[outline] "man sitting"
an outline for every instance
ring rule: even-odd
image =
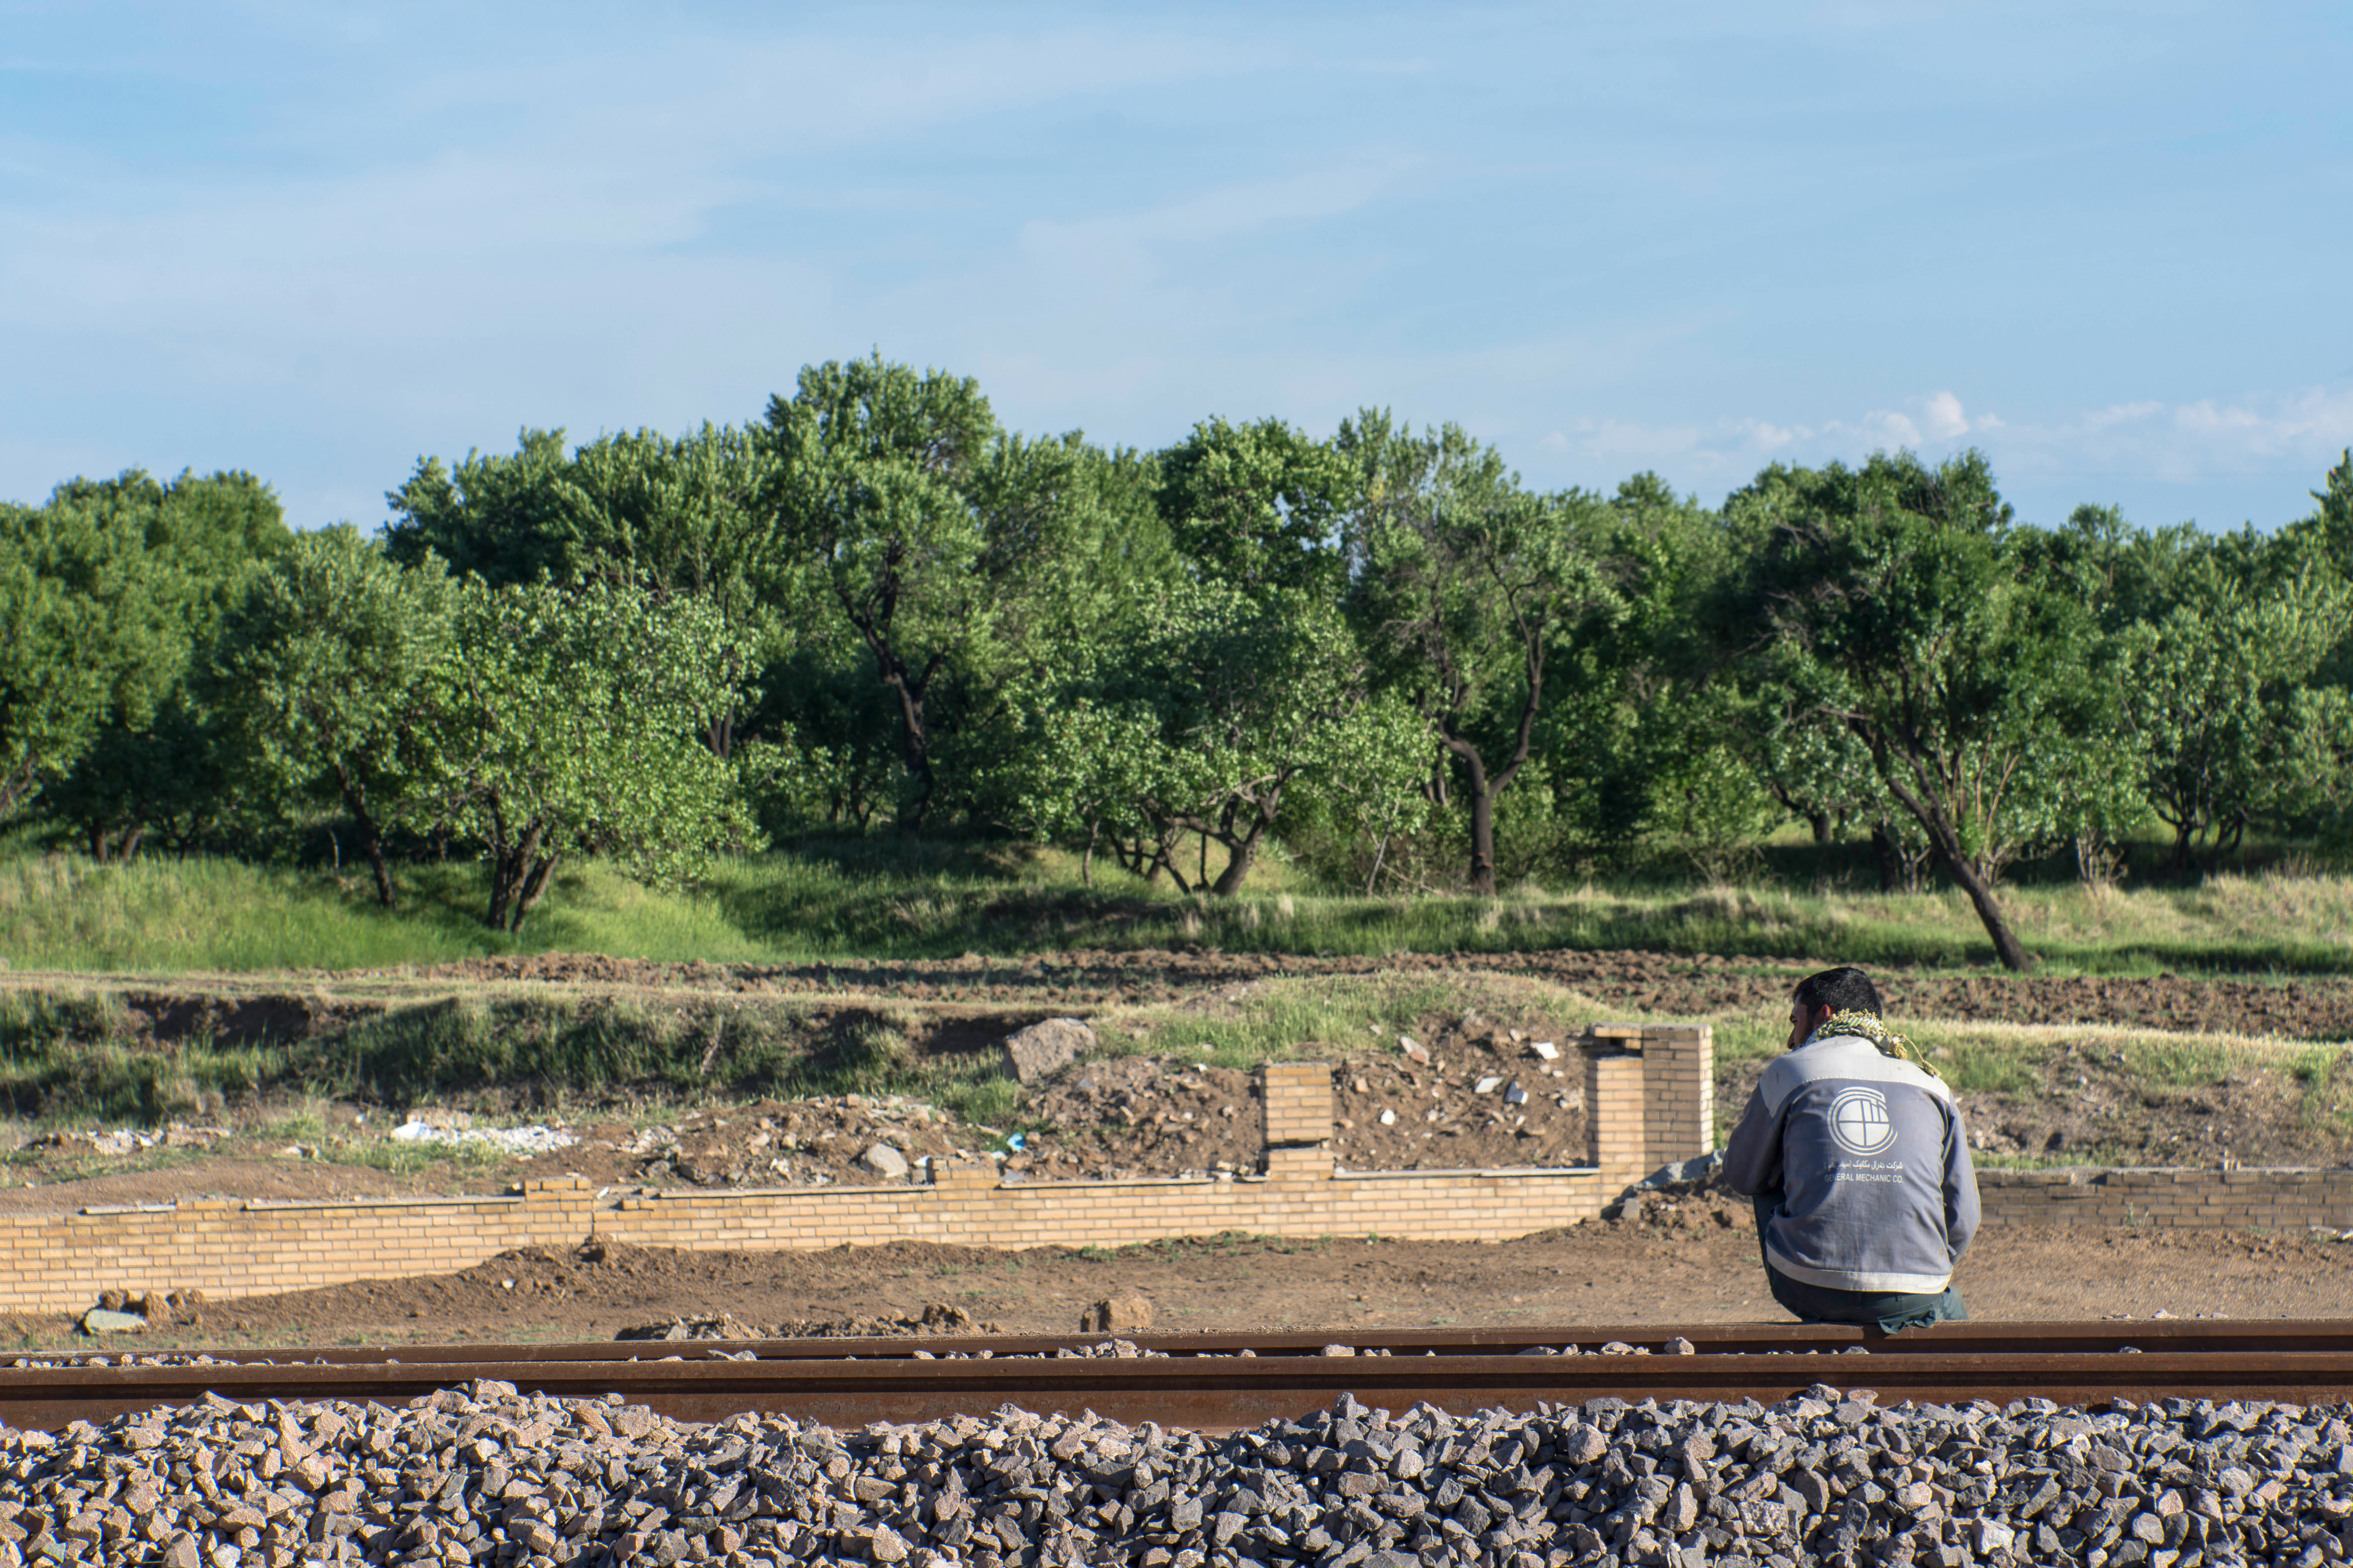
[[[1788,1051],[1764,1072],[1725,1152],[1724,1177],[1733,1191],[1754,1196],[1765,1268],[1776,1300],[1803,1321],[1859,1324],[1883,1332],[1968,1315],[1950,1276],[1979,1223],[1979,1200],[1958,1106],[1949,1088],[1880,1021],[1881,997],[1862,970],[1844,966],[1811,975],[1794,989]]]

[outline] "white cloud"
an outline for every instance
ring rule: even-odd
[[[1601,463],[1622,458],[1671,458],[1682,482],[1741,482],[1765,461],[1858,461],[1877,450],[1909,448],[1934,461],[1968,444],[1983,447],[2005,479],[2131,473],[2148,474],[2177,486],[2295,464],[2318,474],[2353,443],[2353,386],[2332,386],[2231,399],[2207,398],[2183,403],[2136,399],[2041,422],[1968,414],[1957,395],[1943,390],[1912,401],[1910,413],[1883,409],[1805,425],[1746,416],[1705,426],[1632,424],[1616,419],[1581,418],[1558,426],[1542,443],[1547,450]]]
[[[1940,391],[1930,395],[1926,401],[1925,426],[1929,439],[1941,442],[1953,440],[1969,432],[1971,425],[1958,398],[1948,391]]]

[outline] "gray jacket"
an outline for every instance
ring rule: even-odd
[[[1781,1205],[1761,1237],[1767,1261],[1788,1278],[1818,1286],[1854,1291],[1928,1294],[1943,1291],[1979,1222],[1979,1200],[1958,1108],[1945,1083],[1913,1064],[1884,1055],[1869,1040],[1850,1035],[1819,1037],[1777,1059],[1765,1071],[1725,1152],[1724,1177],[1735,1191],[1752,1195],[1779,1190]]]

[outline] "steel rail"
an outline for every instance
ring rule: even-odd
[[[781,1339],[565,1342],[537,1343],[484,1342],[204,1350],[216,1361],[255,1364],[454,1363],[691,1359],[934,1359],[954,1354],[1035,1355],[1124,1341],[1143,1350],[1176,1355],[1319,1355],[1331,1344],[1398,1355],[1515,1354],[1575,1345],[1587,1352],[1616,1342],[1662,1354],[1678,1337],[1711,1353],[1803,1353],[1861,1347],[1874,1354],[1943,1353],[2013,1354],[2031,1351],[2353,1352],[2353,1320],[2109,1319],[2082,1321],[1942,1323],[1888,1336],[1841,1326],[1774,1323],[1687,1325],[1510,1325],[1444,1330],[1339,1328],[1289,1331],[1104,1334],[836,1336]],[[145,1353],[136,1338],[68,1351],[17,1352],[33,1361]]]
[[[600,1397],[612,1393],[675,1418],[711,1422],[749,1410],[844,1426],[986,1414],[1002,1405],[1219,1432],[1324,1407],[1344,1394],[1398,1411],[1422,1401],[1457,1414],[1602,1398],[1773,1402],[1821,1384],[1892,1403],[2044,1398],[2067,1406],[2180,1397],[2327,1405],[2353,1401],[2353,1321],[2112,1322],[1947,1326],[1890,1337],[1783,1325],[1511,1328],[1435,1334],[1406,1331],[1342,1332],[1356,1355],[1320,1354],[1333,1334],[1155,1336],[1145,1343],[1171,1353],[1149,1358],[1051,1357],[1050,1350],[1103,1336],[376,1347],[234,1352],[234,1363],[201,1366],[75,1365],[47,1358],[0,1369],[0,1421],[47,1429],[216,1396],[234,1401],[343,1399],[395,1404],[484,1377],[558,1397]],[[1654,1353],[1538,1355],[1517,1352],[1571,1342],[1590,1350],[1614,1340]],[[1679,1335],[1695,1347],[1690,1354],[1661,1353]]]

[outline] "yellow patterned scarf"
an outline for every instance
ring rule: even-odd
[[[1861,1010],[1846,1010],[1833,1014],[1809,1037],[1809,1041],[1837,1036],[1860,1037],[1871,1041],[1883,1054],[1915,1066],[1934,1077],[1941,1078],[1935,1068],[1915,1055],[1906,1037],[1889,1029],[1875,1015]]]

